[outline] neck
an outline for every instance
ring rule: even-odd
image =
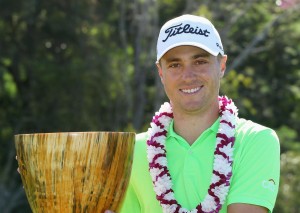
[[[199,136],[208,128],[214,123],[219,116],[219,107],[220,106],[216,105],[214,106],[209,108],[209,109],[195,115],[196,114],[180,113],[176,112],[176,109],[173,109],[174,121],[174,131],[179,135],[185,139],[191,146]]]

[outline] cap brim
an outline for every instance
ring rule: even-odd
[[[206,51],[211,54],[211,55],[216,56],[219,54],[223,55],[222,52],[221,52],[217,50],[215,51],[202,44],[194,42],[181,42],[177,43],[173,45],[171,45],[162,52],[157,58],[156,63],[158,63],[161,58],[162,58],[165,53],[166,53],[170,50],[176,47],[181,46],[186,46],[184,45],[190,46],[194,46],[202,49]]]

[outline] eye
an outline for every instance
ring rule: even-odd
[[[180,64],[178,63],[171,63],[170,65],[169,63],[169,68],[176,68],[180,67]]]
[[[195,61],[195,64],[198,65],[202,65],[208,63],[208,61],[204,59],[199,59]]]

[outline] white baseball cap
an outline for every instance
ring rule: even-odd
[[[198,47],[203,49],[216,57],[219,54],[224,55],[223,46],[218,32],[215,28],[213,24],[207,19],[203,17],[192,15],[183,15],[170,20],[163,25],[160,31],[157,43],[157,63],[165,53],[171,49],[178,46],[185,45],[189,45]]]

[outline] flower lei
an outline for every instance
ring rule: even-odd
[[[220,125],[216,136],[217,140],[214,154],[213,173],[210,186],[209,185],[208,193],[202,202],[194,209],[189,211],[181,206],[176,200],[172,186],[172,180],[167,165],[166,150],[165,143],[168,129],[173,117],[171,105],[167,102],[162,105],[159,111],[155,113],[151,123],[151,127],[148,131],[147,148],[147,156],[149,163],[149,169],[157,199],[162,207],[164,213],[218,213],[220,210],[225,200],[229,190],[232,173],[233,153],[233,147],[235,139],[235,130],[237,114],[237,109],[232,100],[227,98],[226,96],[219,97],[219,103]]]

